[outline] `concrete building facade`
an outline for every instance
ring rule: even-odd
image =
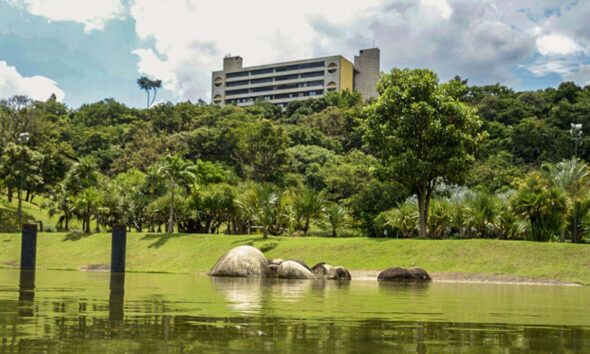
[[[304,100],[310,98],[318,98],[331,91],[355,90],[359,92],[364,99],[377,98],[377,93],[375,87],[379,77],[380,63],[380,53],[378,48],[363,49],[354,60],[354,64],[340,55],[247,67],[243,67],[243,59],[238,56],[225,57],[223,61],[223,70],[212,72],[212,103],[221,105],[230,104],[236,104],[240,106],[248,106],[260,99],[285,107],[290,101]]]

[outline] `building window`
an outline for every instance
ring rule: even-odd
[[[275,88],[272,86],[263,86],[265,87],[261,87],[253,88],[250,90],[253,92],[258,92],[271,91]]]
[[[238,86],[245,85],[249,84],[249,80],[239,80],[241,81],[227,82],[226,85],[227,87]]]
[[[319,67],[323,67],[325,64],[325,62],[323,61],[319,62],[316,62],[300,64],[299,68],[301,69],[314,68]]]
[[[324,72],[323,71],[319,71],[317,72],[313,72],[301,74],[301,78],[305,78],[314,77],[323,76],[324,74]]]
[[[267,78],[257,79],[250,80],[251,85],[252,84],[265,83],[272,82],[273,80],[273,78],[271,77]]]
[[[223,82],[223,79],[220,77],[216,77],[214,80],[214,84],[217,88],[218,87],[222,86]]]
[[[247,71],[243,71],[239,72],[227,73],[226,76],[228,78],[241,77],[248,76],[249,74],[249,72]]]
[[[299,65],[290,65],[288,66],[278,67],[276,68],[276,72],[281,72],[288,71],[297,70],[299,69]]]
[[[274,71],[274,69],[272,68],[267,68],[265,69],[252,70],[251,73],[250,71],[251,75],[260,75],[264,74],[273,73]]]
[[[297,70],[312,68],[318,67],[322,67],[325,65],[325,61],[318,61],[320,62],[316,62],[297,64],[279,67],[276,68],[276,72],[281,72]]]
[[[279,76],[275,78],[275,81],[282,81],[295,79],[299,78],[299,75],[295,74],[291,74],[293,75],[289,75]]]
[[[217,104],[221,103],[222,100],[222,96],[221,95],[218,95],[214,96],[214,103]]]
[[[324,81],[322,80],[315,80],[317,81],[313,81],[307,82],[302,84],[302,87],[322,86],[324,85]]]
[[[226,95],[235,95],[249,93],[249,90],[247,89],[240,89],[236,90],[230,90],[226,91]]]

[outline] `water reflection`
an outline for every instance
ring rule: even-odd
[[[110,276],[110,294],[106,296],[108,273],[38,272],[35,279],[0,270],[0,354],[22,352],[104,353],[113,352],[145,353],[160,352],[311,352],[315,353],[448,352],[590,352],[590,320],[587,316],[590,300],[590,289],[586,288],[445,285],[441,284],[399,284],[368,282],[275,281],[200,277],[158,274],[114,274]],[[19,310],[24,302],[34,303],[34,311],[24,314]]]
[[[225,299],[232,310],[245,313],[258,313],[262,307],[263,296],[262,291],[263,282],[266,282],[266,279],[258,278],[249,279],[245,278],[211,277],[209,278],[214,287]]]
[[[406,282],[384,281],[378,282],[379,290],[383,293],[387,294],[396,293],[411,293],[417,295],[423,294],[427,292],[432,282]]]
[[[109,306],[109,319],[113,324],[118,323],[123,321],[124,317],[124,306],[125,284],[125,273],[110,272],[110,283]]]
[[[19,312],[19,316],[24,317],[29,317],[33,316],[34,312],[35,284],[36,271],[34,269],[30,270],[21,269],[19,277],[19,299],[18,304]]]

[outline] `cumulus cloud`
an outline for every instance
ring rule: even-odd
[[[133,51],[139,58],[138,68],[140,72],[163,80],[164,87],[174,93],[177,97],[194,100],[209,97],[211,71],[221,69],[223,56],[229,53],[242,56],[246,65],[254,65],[279,60],[290,60],[314,56],[319,53],[326,54],[341,53],[338,44],[317,33],[311,22],[313,18],[321,13],[326,23],[351,22],[381,0],[367,0],[363,2],[348,0],[326,0],[322,1],[308,0],[289,2],[270,0],[261,0],[226,2],[207,2],[191,0],[172,0],[164,3],[148,0],[136,0],[131,2],[130,13],[135,20],[137,33],[140,38],[154,44],[153,48],[145,47]],[[347,32],[346,28],[338,27],[339,32]]]
[[[9,4],[20,7],[35,15],[44,17],[51,21],[70,21],[83,24],[86,32],[103,29],[106,22],[112,19],[119,18],[124,15],[125,7],[120,0],[49,0],[7,0]]]
[[[211,71],[220,70],[224,54],[242,55],[246,66],[324,55],[342,54],[350,59],[361,49],[375,45],[381,48],[383,70],[399,67],[426,67],[436,70],[444,80],[459,74],[477,85],[501,81],[512,85],[518,82],[513,69],[524,66],[535,75],[558,74],[565,78],[582,67],[562,61],[565,57],[587,55],[590,41],[590,27],[586,20],[590,15],[590,2],[547,0],[523,0],[516,2],[497,0],[367,0],[362,2],[350,0],[300,0],[296,2],[257,0],[233,2],[185,0],[172,0],[165,2],[146,0],[131,0],[129,12],[135,21],[137,34],[144,44],[133,52],[139,57],[138,69],[141,73],[162,79],[165,88],[181,99],[209,98]]]
[[[0,61],[0,98],[7,98],[14,95],[26,95],[36,100],[46,101],[52,94],[56,95],[57,100],[62,101],[65,95],[64,91],[60,89],[54,81],[46,77],[42,76],[23,77],[14,66],[10,66],[4,61]]]
[[[573,54],[579,52],[582,48],[572,39],[568,37],[561,34],[551,34],[538,37],[536,41],[536,45],[539,51],[543,55],[568,55]]]

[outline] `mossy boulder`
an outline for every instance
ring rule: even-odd
[[[278,278],[287,279],[316,279],[315,275],[306,267],[298,261],[289,260],[281,263],[278,267],[277,272]]]
[[[235,277],[267,277],[269,273],[269,265],[267,259],[261,251],[254,247],[250,246],[239,246],[231,250],[219,259],[209,273],[212,276]]]

